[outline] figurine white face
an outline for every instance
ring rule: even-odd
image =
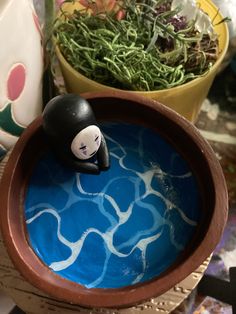
[[[96,126],[94,125],[90,125],[79,132],[74,138],[71,145],[71,149],[74,155],[78,158],[84,160],[88,159],[95,155],[99,148],[101,143],[101,133],[100,129]]]

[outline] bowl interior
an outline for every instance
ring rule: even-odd
[[[44,291],[58,298],[85,306],[94,307],[122,307],[134,304],[165,292],[196,269],[211,253],[219,240],[226,220],[227,196],[223,175],[213,152],[191,124],[164,106],[147,99],[120,93],[118,94],[90,94],[84,95],[90,102],[106,136],[111,158],[111,169],[97,176],[77,174],[61,165],[55,158],[48,147],[41,125],[41,118],[37,119],[25,132],[15,147],[6,167],[1,186],[3,193],[1,217],[3,235],[10,254],[16,266],[28,280]]]
[[[42,261],[54,271],[63,277],[90,288],[119,288],[147,281],[155,278],[181,258],[181,254],[191,242],[195,234],[202,215],[202,205],[197,180],[190,166],[176,150],[154,131],[149,128],[132,124],[116,123],[109,122],[102,125],[102,129],[110,152],[111,166],[109,170],[98,175],[79,174],[63,166],[49,150],[39,160],[35,166],[26,191],[25,204],[25,213],[27,229],[31,246]]]

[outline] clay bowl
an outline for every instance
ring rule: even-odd
[[[97,176],[76,174],[65,169],[52,155],[44,157],[51,153],[41,126],[42,118],[38,118],[28,127],[15,146],[5,168],[0,187],[1,197],[0,213],[2,234],[8,251],[16,267],[29,282],[41,290],[58,299],[88,307],[128,307],[164,293],[193,272],[213,251],[221,237],[227,219],[227,191],[222,171],[213,151],[194,126],[178,114],[153,100],[127,93],[89,93],[82,95],[90,102],[106,136],[111,156],[111,169]],[[76,209],[72,198],[67,228],[63,224],[66,205],[69,198],[63,199],[66,189],[70,194],[82,196]],[[63,187],[63,180],[60,176],[61,171],[69,177],[77,178],[68,190],[68,184],[61,190],[56,190],[53,182],[59,180],[57,186]],[[108,177],[111,181],[101,189],[106,196],[99,202],[97,187]],[[48,209],[45,198],[47,194],[54,195],[52,208]],[[47,158],[51,159],[46,171],[44,167]],[[76,237],[66,231],[75,229]],[[83,252],[77,250],[83,241]],[[39,194],[33,194],[36,186]],[[65,261],[60,263],[63,253]],[[77,266],[71,273],[75,261]],[[99,227],[93,225],[99,222]],[[101,202],[105,207],[100,208]]]

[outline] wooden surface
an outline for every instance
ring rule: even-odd
[[[26,281],[24,279],[14,266],[9,258],[0,233],[0,288],[12,298],[17,305],[20,308],[27,313],[42,314],[53,314],[57,313],[60,314],[83,313],[87,314],[90,313],[116,314],[120,313],[125,314],[135,314],[141,312],[145,314],[158,313],[156,314],[169,313],[177,307],[190,293],[196,286],[200,280],[209,263],[210,259],[209,257],[198,269],[177,285],[161,296],[152,299],[135,307],[120,310],[114,309],[87,309],[57,300],[45,294],[41,291],[34,287]],[[7,158],[0,163],[0,178],[1,178]]]

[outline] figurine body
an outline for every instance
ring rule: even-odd
[[[43,128],[54,150],[58,156],[64,163],[78,172],[98,174],[102,170],[107,170],[109,167],[109,156],[105,140],[98,126],[92,110],[88,102],[79,96],[74,94],[68,94],[53,98],[46,106],[43,113]]]

